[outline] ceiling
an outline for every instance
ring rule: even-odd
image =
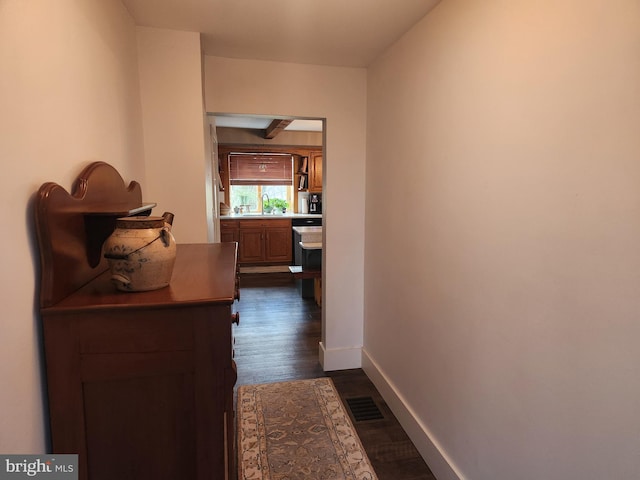
[[[121,0],[139,26],[201,32],[204,53],[211,56],[350,67],[365,67],[430,11],[441,0],[188,0]]]
[[[268,129],[277,119],[271,116],[232,115],[215,115],[215,127],[221,127],[238,128],[262,130]],[[283,126],[283,130],[292,131],[322,132],[323,128],[323,121],[318,119],[313,119],[289,118],[290,123]]]

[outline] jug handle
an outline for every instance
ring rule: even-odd
[[[163,227],[160,232],[160,238],[165,247],[169,247],[171,243],[171,236],[170,229],[167,227]]]
[[[131,282],[129,278],[120,274],[114,274],[111,276],[111,280],[116,283],[121,284],[126,288],[128,288]]]
[[[165,212],[163,213],[163,217],[165,224],[165,225],[172,226],[174,218],[174,214],[170,212]]]

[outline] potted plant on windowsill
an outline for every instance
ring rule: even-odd
[[[278,209],[279,210],[284,214],[286,211],[287,206],[288,208],[288,202],[285,200],[277,198],[276,199],[275,197],[273,206],[277,213]]]
[[[264,202],[264,213],[286,213],[286,208],[288,207],[288,203],[286,200],[275,198]]]

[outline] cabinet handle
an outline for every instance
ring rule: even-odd
[[[240,317],[239,312],[238,312],[231,314],[231,321],[237,325],[239,325],[240,321]]]

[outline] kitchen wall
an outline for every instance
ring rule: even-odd
[[[439,479],[528,479],[639,478],[638,442],[640,431],[640,347],[640,135],[640,4],[634,0],[604,1],[446,0],[375,62],[368,71],[365,284],[365,366],[394,408]]]
[[[0,178],[0,207],[2,211],[2,267],[0,271],[3,310],[0,346],[0,453],[43,453],[46,447],[45,397],[36,292],[39,261],[35,240],[32,206],[33,196],[43,182],[55,181],[69,190],[73,180],[87,163],[102,160],[115,166],[126,180],[145,181],[136,46],[136,30],[132,20],[120,2],[96,0],[30,0],[1,0],[0,5],[0,106],[0,156],[4,171]]]
[[[324,255],[323,264],[323,361],[326,370],[360,366],[363,325],[363,273],[364,215],[365,137],[366,111],[366,71],[362,69],[300,65],[260,61],[230,59],[205,56],[205,98],[207,112],[298,116],[326,119],[325,143],[326,149],[325,167],[323,171]]]

